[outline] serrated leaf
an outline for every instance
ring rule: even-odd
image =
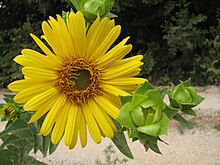
[[[114,143],[121,153],[128,157],[128,158],[133,159],[134,159],[134,158],[130,149],[127,143],[126,139],[124,135],[124,132],[120,131],[116,134],[115,134],[114,138],[112,138],[113,143]],[[120,130],[121,125],[118,122],[114,120],[114,122],[118,130]]]
[[[193,127],[193,125],[185,119],[179,114],[178,113],[172,118],[174,119],[184,126],[190,129],[194,128]]]

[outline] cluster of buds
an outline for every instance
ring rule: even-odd
[[[170,90],[164,90],[161,88],[155,88],[148,82],[146,82],[135,91],[135,93],[130,96],[121,97],[122,107],[120,112],[116,120],[125,128],[128,132],[129,137],[134,141],[138,140],[147,148],[151,148],[154,152],[160,153],[159,147],[157,145],[157,140],[162,141],[159,136],[168,133],[169,124],[170,120],[174,119],[181,123],[190,128],[190,123],[182,117],[180,112],[190,115],[196,116],[196,114],[192,108],[196,106],[202,102],[204,98],[198,95],[196,91],[193,87],[190,87],[190,80],[186,80],[188,81],[182,82],[175,87],[174,84]],[[163,100],[165,94],[169,94],[168,95],[171,104],[167,105]]]

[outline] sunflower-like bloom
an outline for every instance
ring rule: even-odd
[[[18,93],[14,98],[15,102],[20,103],[24,103],[24,111],[36,111],[28,123],[34,122],[46,114],[46,116],[40,130],[40,134],[46,136],[51,133],[51,139],[52,143],[57,144],[64,135],[64,142],[70,149],[75,146],[79,135],[81,146],[85,147],[87,143],[87,130],[95,142],[100,144],[101,140],[101,136],[106,137],[113,138],[117,130],[112,120],[116,118],[119,113],[120,105],[119,95],[125,96],[136,89],[138,85],[144,82],[144,79],[132,77],[138,75],[140,70],[142,55],[139,55],[125,59],[121,59],[132,50],[132,45],[124,45],[129,38],[127,37],[111,49],[110,48],[113,43],[119,36],[121,29],[119,25],[115,25],[114,20],[110,20],[105,17],[102,21],[98,16],[87,32],[85,21],[81,12],[75,13],[71,12],[67,15],[66,20],[62,19],[60,15],[57,15],[57,20],[51,17],[48,22],[44,21],[42,25],[43,34],[42,38],[47,42],[47,46],[39,38],[32,34],[31,36],[44,53],[42,54],[36,51],[29,49],[23,49],[20,55],[13,60],[23,66],[22,71],[24,75],[24,79],[15,81],[9,84],[8,88],[13,91]]]

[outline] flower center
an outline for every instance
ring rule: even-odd
[[[85,103],[87,99],[94,95],[101,94],[100,81],[100,74],[98,70],[92,65],[86,61],[82,59],[75,59],[75,58],[70,61],[66,61],[63,65],[61,70],[58,71],[59,75],[59,78],[57,82],[56,81],[56,86],[61,92],[67,96],[70,101],[75,103],[78,104]]]

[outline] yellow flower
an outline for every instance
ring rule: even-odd
[[[17,111],[14,105],[6,104],[0,109],[0,115],[3,115],[3,118],[9,121],[13,121],[17,116]]]
[[[115,25],[114,20],[109,20],[107,17],[102,20],[98,17],[87,32],[83,15],[79,12],[76,13],[70,12],[67,16],[66,20],[63,20],[60,15],[57,15],[57,20],[51,17],[48,22],[44,21],[42,24],[43,35],[42,37],[50,47],[49,48],[38,38],[32,34],[30,35],[45,54],[42,54],[30,49],[23,49],[21,53],[23,55],[18,55],[14,60],[19,64],[23,66],[22,72],[24,75],[24,79],[13,82],[7,87],[11,90],[18,93],[13,100],[18,103],[25,103],[24,108],[25,111],[35,111],[35,114],[30,119],[29,123],[35,122],[45,114],[46,116],[40,130],[40,134],[45,136],[52,132],[51,137],[52,143],[57,144],[64,135],[64,143],[71,149],[76,145],[78,136],[79,135],[82,147],[85,147],[87,143],[87,128],[96,144],[101,142],[101,136],[106,137],[113,138],[117,130],[112,120],[116,118],[119,113],[120,106],[119,95],[125,96],[136,89],[138,85],[145,81],[141,78],[134,78],[140,71],[142,55],[139,55],[125,59],[121,59],[132,49],[132,45],[125,45],[128,39],[127,37],[111,49],[110,48],[113,43],[119,36],[121,29],[119,25]]]

